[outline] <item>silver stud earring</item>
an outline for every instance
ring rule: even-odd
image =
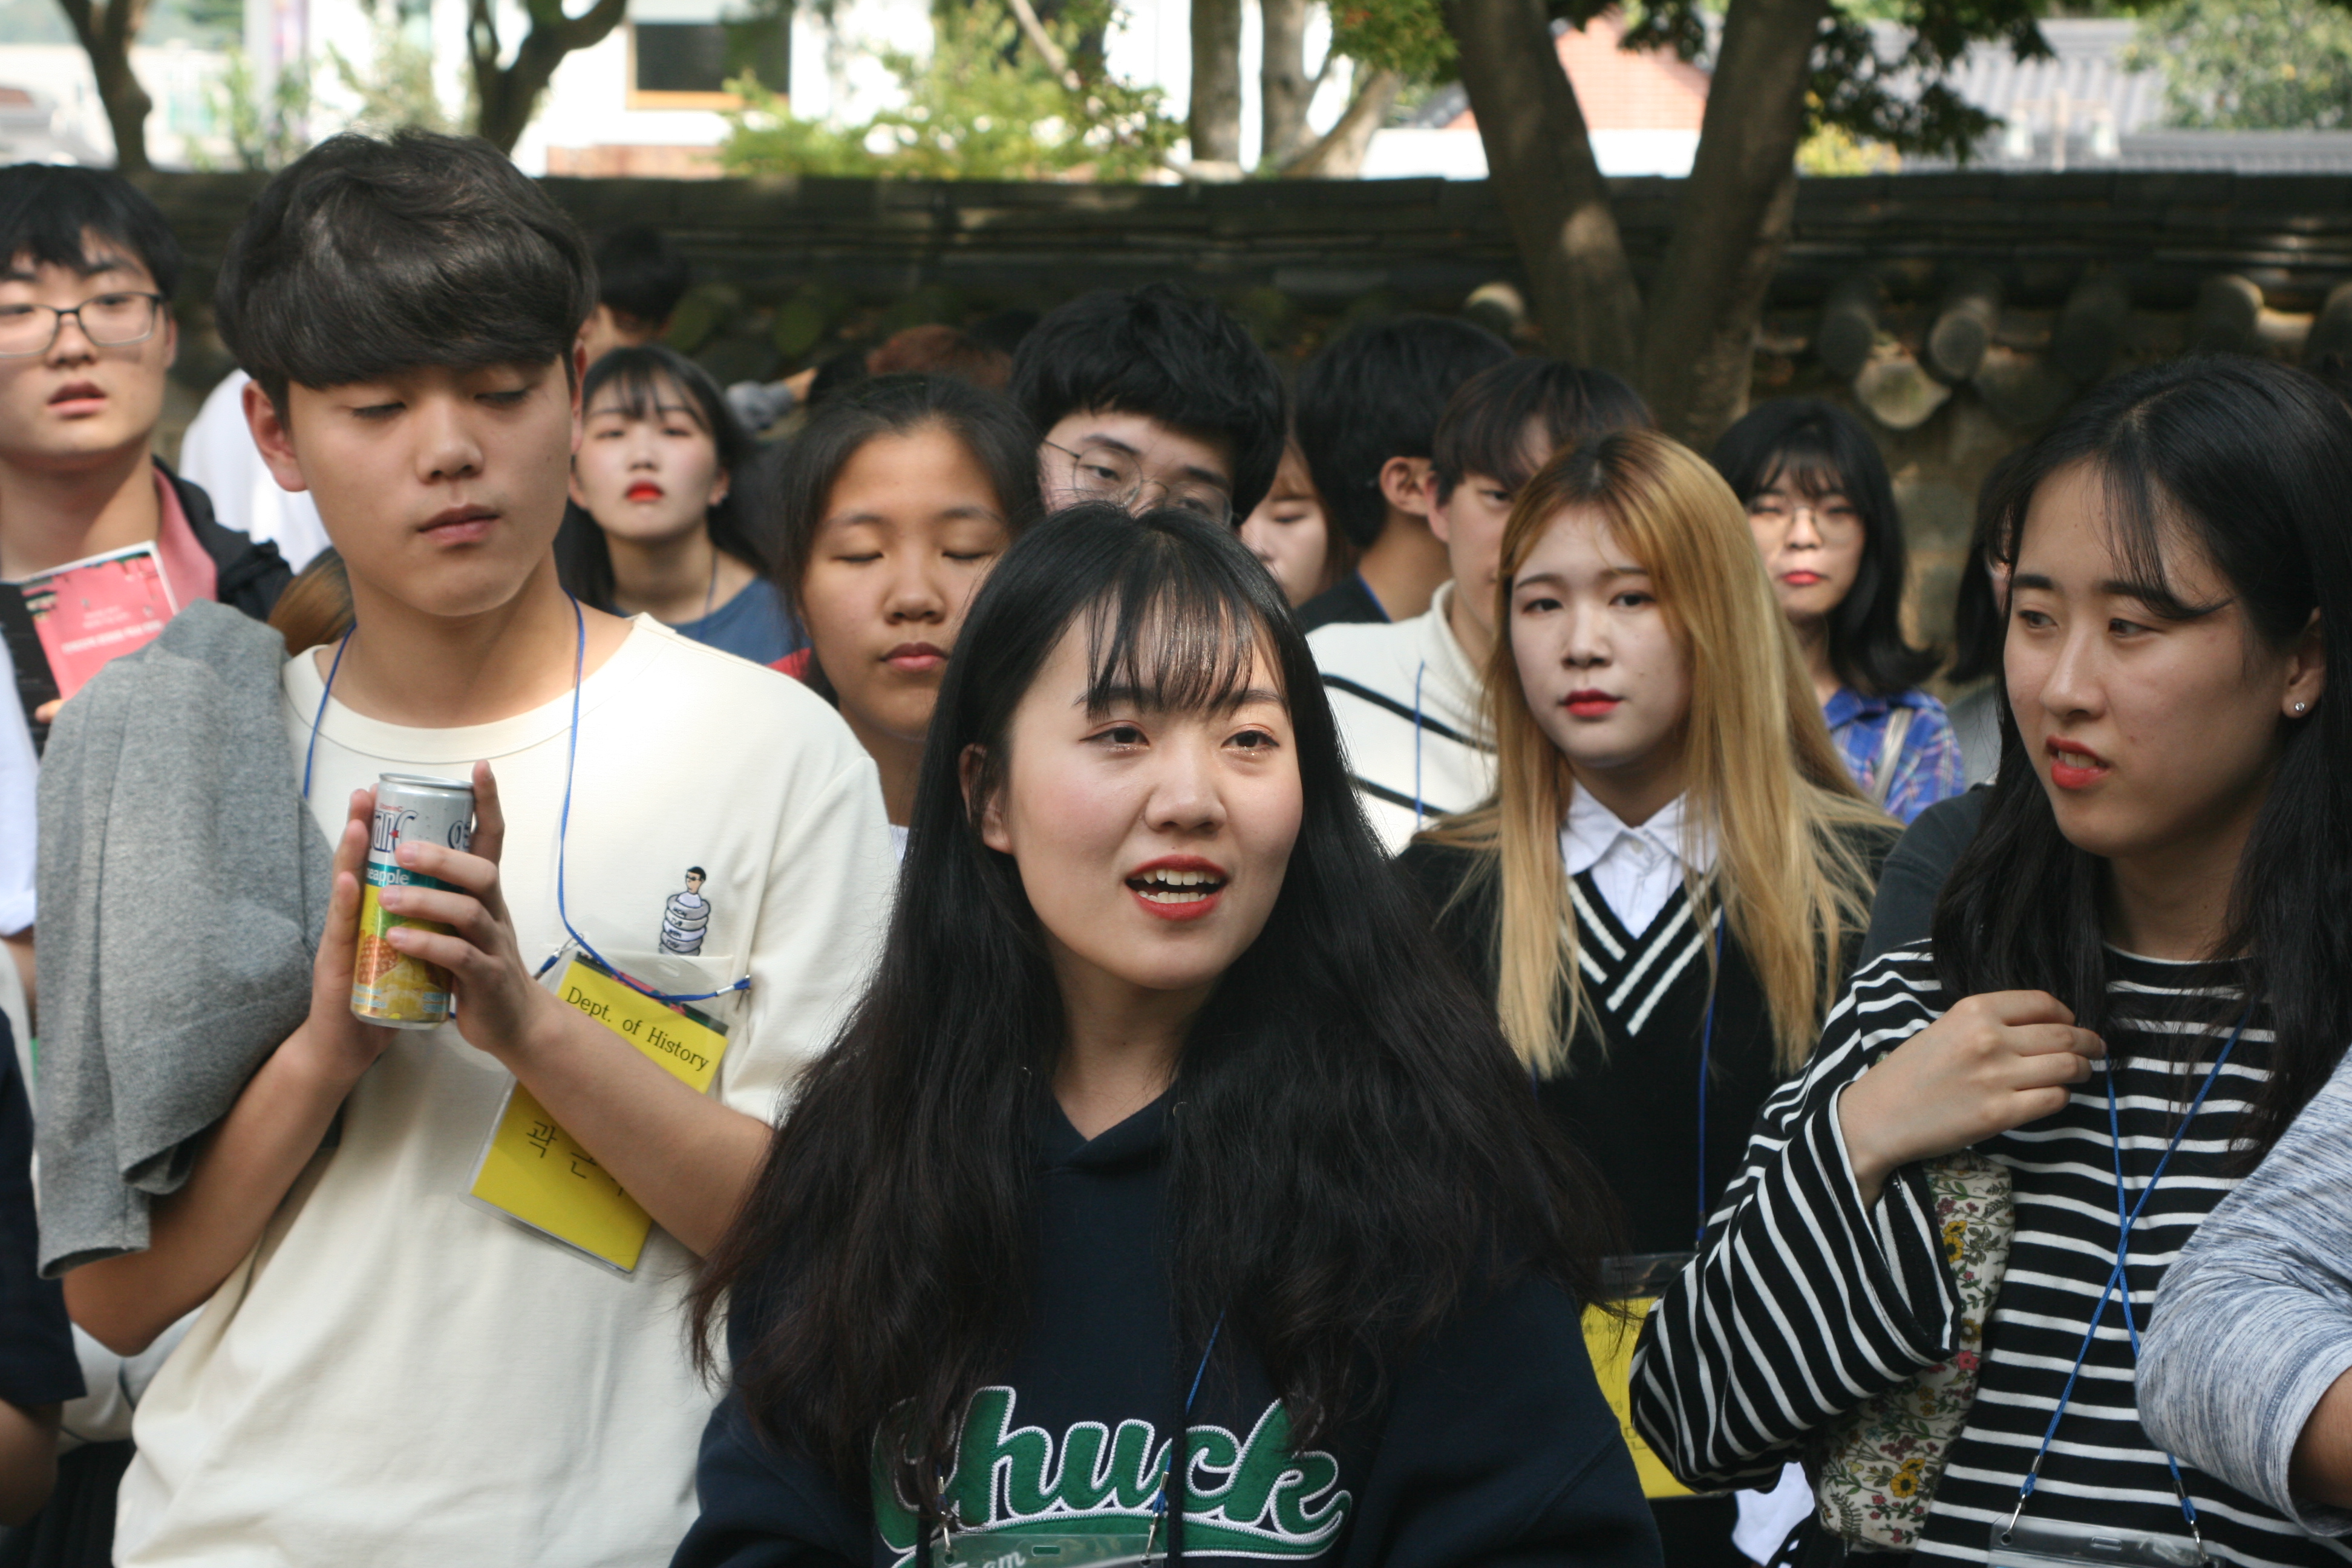
[[[2294,711],[2299,715],[2305,713],[2308,707],[2307,702],[2298,701],[2294,706]]]

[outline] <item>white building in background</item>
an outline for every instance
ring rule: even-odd
[[[628,18],[596,47],[565,57],[515,155],[534,174],[709,176],[733,101],[723,84],[746,63],[785,88],[797,114],[838,123],[861,121],[894,101],[899,90],[882,57],[893,52],[920,57],[930,46],[930,0],[838,0],[829,21],[807,0],[763,32],[737,22],[752,0],[630,0]],[[2229,132],[2163,131],[2161,76],[2126,62],[2136,24],[2126,20],[2061,19],[2042,23],[2053,58],[2020,63],[2001,45],[1975,45],[1954,78],[1960,93],[2004,126],[1977,150],[1977,166],[1993,168],[2201,168],[2267,171],[2352,169],[2352,132]],[[303,133],[314,139],[347,124],[359,107],[334,64],[340,58],[364,78],[388,38],[430,52],[436,91],[450,122],[460,121],[467,95],[466,0],[245,0],[244,49],[262,103],[279,71],[304,71],[312,97]],[[1604,174],[1683,175],[1694,157],[1710,79],[1703,66],[1616,47],[1622,26],[1613,12],[1559,37],[1558,50],[1579,95]],[[16,41],[0,33],[0,157],[110,163],[112,142],[85,55],[73,43]],[[161,167],[235,166],[217,113],[229,61],[226,54],[178,42],[134,50],[135,68],[156,106],[147,126],[150,154]],[[1372,137],[1365,177],[1484,178],[1485,153],[1459,84],[1432,95],[1410,118]],[[1183,116],[1191,79],[1190,0],[1127,0],[1107,44],[1109,68],[1125,79],[1161,89],[1171,115]],[[1243,166],[1259,156],[1258,26],[1255,0],[1243,0]],[[1345,66],[1330,73],[1308,116],[1318,132],[1337,121],[1349,95]],[[501,0],[499,24],[509,52],[527,30],[520,5]],[[1306,39],[1308,68],[1319,66],[1329,28],[1318,15]],[[1900,47],[1898,29],[1880,28],[1883,53]]]
[[[711,150],[726,132],[728,35],[724,0],[631,0],[630,20],[598,46],[568,57],[556,73],[545,104],[516,150],[517,162],[531,172],[597,175],[711,174]],[[795,6],[788,32],[765,45],[762,79],[784,79],[794,112],[805,119],[856,123],[898,100],[898,84],[882,62],[886,52],[921,57],[931,44],[930,0],[839,0],[830,25],[810,5]],[[1190,13],[1188,0],[1129,0],[1107,40],[1106,62],[1115,76],[1163,90],[1168,113],[1181,118],[1191,91]],[[1242,162],[1255,163],[1260,143],[1256,4],[1244,0]],[[1333,72],[1309,110],[1310,126],[1328,130],[1347,106],[1348,82],[1344,69]],[[1306,38],[1309,69],[1319,65],[1329,27],[1318,15]],[[312,0],[312,4],[350,4],[352,0]]]
[[[840,0],[828,21],[814,4],[794,5],[788,22],[764,29],[742,26],[745,0],[630,0],[628,18],[597,46],[564,57],[514,155],[530,174],[681,176],[715,174],[713,151],[728,132],[723,111],[737,106],[723,83],[747,62],[784,89],[803,118],[856,123],[898,100],[898,84],[883,61],[888,52],[920,57],[931,47],[930,0]],[[360,106],[334,67],[338,57],[364,78],[386,41],[396,35],[431,48],[436,92],[449,120],[459,120],[467,98],[466,0],[245,0],[244,47],[257,103],[267,105],[282,70],[305,72],[312,101],[304,129],[313,139],[347,125]],[[0,144],[25,149],[7,155],[110,163],[113,142],[85,54],[73,43],[18,43],[0,36]],[[230,60],[225,52],[177,45],[134,50],[134,67],[157,106],[147,126],[150,155],[161,167],[235,167],[233,153],[218,114]],[[1129,0],[1108,41],[1108,65],[1120,78],[1163,89],[1168,112],[1181,118],[1190,89],[1189,0]],[[1244,0],[1244,164],[1255,163],[1259,150],[1258,32],[1255,0]],[[1310,125],[1326,130],[1344,110],[1349,89],[1345,67],[1333,72],[1312,106]],[[500,5],[502,40],[510,53],[529,26],[519,5]],[[1307,38],[1309,69],[1318,66],[1329,28],[1318,16]]]
[[[86,53],[73,43],[17,43],[0,37],[0,163],[23,161],[111,163],[114,141]],[[196,167],[215,130],[213,100],[228,64],[226,54],[175,43],[158,47],[133,47],[132,66],[154,105],[145,127],[150,155],[161,167]]]

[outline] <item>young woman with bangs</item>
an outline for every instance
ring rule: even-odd
[[[1034,428],[1004,395],[943,374],[899,373],[876,376],[826,400],[786,448],[775,483],[783,534],[775,579],[807,631],[809,646],[775,663],[833,703],[877,763],[894,840],[903,847],[928,727],[972,595],[1011,541],[1040,514]]]
[[[1589,1367],[1579,1321],[1606,1225],[1587,1167],[1535,1108],[1507,1043],[1433,949],[1357,807],[1315,668],[1279,587],[1227,527],[1182,511],[1066,510],[1016,541],[975,598],[940,695],[917,789],[905,877],[878,972],[835,1046],[810,1068],[751,1199],[704,1270],[695,1299],[703,1345],[724,1319],[730,1390],[705,1438],[697,1482],[702,1512],[675,1565],[1282,1563],[1325,1564],[1658,1564],[1658,1547],[1617,1425]]]
[[[1497,790],[1487,805],[1425,833],[1401,858],[1436,911],[1440,934],[1487,992],[1540,1102],[1594,1161],[1628,1215],[1627,1244],[1637,1258],[1688,1253],[1720,1188],[1738,1171],[1750,1125],[1774,1087],[1799,1070],[1866,921],[1872,879],[1896,831],[1861,797],[1832,750],[1794,644],[1755,555],[1738,500],[1703,459],[1656,432],[1625,429],[1558,454],[1521,489],[1504,531],[1486,697],[1497,748]],[[1672,1563],[1734,1563],[1731,1505],[1718,1500],[1659,1505]]]
[[[691,639],[760,663],[770,663],[801,647],[803,639],[782,597],[766,577],[770,556],[733,482],[754,447],[707,371],[657,342],[610,350],[590,366],[582,388],[583,432],[573,460],[569,508],[555,547],[563,585],[585,605],[623,615],[647,614]]]
[[[2008,571],[2001,758],[1981,826],[1943,888],[1930,939],[1870,963],[1833,1014],[1805,1077],[1773,1097],[1702,1249],[1646,1321],[1633,1366],[1635,1425],[1687,1484],[1736,1485],[1826,1447],[1850,1414],[1892,1392],[1949,1435],[1914,1447],[1877,1503],[1825,1484],[1820,1521],[1790,1545],[1791,1561],[1830,1563],[1857,1552],[1866,1509],[1902,1502],[1901,1538],[1868,1561],[2336,1563],[2344,1552],[2278,1506],[2174,1461],[2142,1425],[2132,1380],[2138,1345],[2173,1259],[2336,1068],[2352,1034],[2352,902],[2342,847],[2352,839],[2352,734],[2336,685],[2351,678],[2345,641],[2326,629],[2352,623],[2352,538],[2342,520],[2352,482],[2352,415],[2313,377],[2270,363],[2218,357],[2182,360],[2105,383],[2001,477],[1992,553]],[[1972,1303],[1947,1252],[1954,1216],[1938,1209],[1930,1163],[1965,1150],[2008,1170],[2015,1208],[2005,1273],[1984,1317],[1972,1400],[1951,1400],[1923,1376],[1954,1360]],[[2232,1396],[2252,1405],[2272,1391],[2234,1383]]]
[[[1854,416],[1822,399],[1777,399],[1761,404],[1724,432],[1710,458],[1739,498],[1781,608],[1797,634],[1811,683],[1844,763],[1871,800],[1904,822],[1968,787],[1959,742],[1940,700],[1918,686],[1937,667],[1937,654],[1909,646],[1900,626],[1907,561],[1901,520],[1885,463],[1869,432]]]

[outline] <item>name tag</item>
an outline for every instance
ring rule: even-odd
[[[635,1272],[653,1223],[647,1212],[518,1082],[511,1085],[481,1155],[467,1196],[469,1202],[506,1216],[600,1265],[625,1275]],[[708,1092],[727,1047],[728,1026],[717,1015],[690,1005],[664,1005],[625,982],[593,959],[581,953],[555,970],[551,989],[568,1005],[614,1031],[696,1092]],[[666,964],[660,989],[678,990],[685,965],[675,959]],[[694,991],[718,988],[699,982]]]
[[[2106,1568],[2196,1568],[2208,1561],[2197,1543],[2189,1536],[2090,1527],[2053,1521],[2038,1521],[2021,1519],[1991,1527],[1987,1568],[2083,1568],[2093,1563]]]
[[[1590,1305],[1584,1310],[1582,1324],[1588,1352],[1601,1390],[1619,1423],[1647,1499],[1684,1498],[1697,1495],[1681,1484],[1636,1430],[1631,1410],[1632,1362],[1642,1321],[1669,1282],[1693,1254],[1673,1253],[1608,1258],[1603,1268],[1604,1287],[1617,1299],[1607,1306]]]

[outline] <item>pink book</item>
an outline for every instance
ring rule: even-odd
[[[36,709],[52,699],[72,697],[109,661],[144,646],[158,637],[176,608],[152,542],[77,562],[0,587],[0,634],[5,632],[21,700],[29,721]],[[35,723],[36,740],[45,739],[45,726]]]

